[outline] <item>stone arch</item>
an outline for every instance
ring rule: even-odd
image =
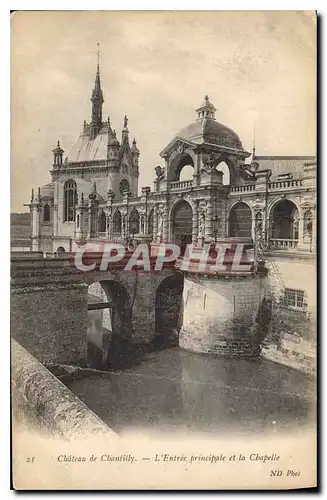
[[[194,155],[187,151],[183,153],[178,153],[170,158],[168,172],[168,180],[172,182],[180,180],[181,173],[185,166],[190,166],[194,171],[195,165],[195,160]]]
[[[134,206],[129,217],[129,229],[130,233],[135,235],[140,233],[140,216],[138,211]]]
[[[251,208],[248,204],[242,201],[238,201],[230,207],[228,218],[228,237],[252,237],[252,216],[253,216]]]
[[[155,301],[155,320],[156,338],[159,344],[167,346],[168,345],[178,345],[178,338],[179,332],[182,326],[182,299],[184,283],[184,278],[182,274],[173,274],[161,281],[156,290]]]
[[[299,211],[297,205],[293,201],[286,198],[282,198],[275,201],[271,206],[269,212],[269,216],[270,238],[277,240],[298,240],[299,236]]]
[[[223,177],[222,180],[223,185],[229,185],[231,184],[230,180],[231,178],[230,169],[226,162],[224,161],[222,161],[215,167],[218,172],[222,172],[223,173]]]
[[[57,254],[63,253],[65,252],[65,248],[63,246],[59,246],[56,251]]]
[[[102,210],[99,216],[98,225],[98,231],[102,233],[105,232],[106,232],[106,216],[103,210]]]
[[[114,214],[113,216],[112,223],[112,231],[113,235],[121,235],[122,231],[122,219],[121,212],[117,209]]]
[[[183,255],[187,244],[192,243],[192,233],[193,227],[192,223],[193,215],[193,211],[192,204],[185,199],[177,201],[172,207],[170,214],[171,241],[180,246],[181,251],[181,255]]]
[[[132,335],[132,309],[130,296],[125,286],[112,278],[111,274],[108,279],[101,279],[97,281],[90,280],[89,288],[88,311],[88,355],[89,361],[93,366],[105,368],[115,368],[120,367],[125,364],[127,356],[127,348],[130,344],[130,339]],[[95,279],[102,277],[96,276]]]

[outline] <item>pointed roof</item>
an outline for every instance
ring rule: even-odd
[[[101,88],[100,72],[99,67],[99,61],[97,64],[97,69],[95,79],[94,88],[93,88],[91,100],[94,101],[98,100],[99,101],[104,102],[102,89]]]

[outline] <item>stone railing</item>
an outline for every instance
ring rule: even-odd
[[[251,185],[241,185],[231,186],[230,193],[234,193],[247,192],[255,191],[255,185],[253,184],[249,184]]]
[[[302,180],[300,179],[290,179],[288,180],[283,180],[273,181],[268,183],[268,189],[271,190],[278,190],[287,188],[291,188],[293,189],[296,187],[301,187],[302,185]]]
[[[298,244],[298,240],[292,239],[270,239],[269,242],[269,248],[272,249],[296,249]]]
[[[170,183],[170,188],[172,189],[176,189],[192,187],[193,185],[193,180],[186,180],[184,181],[175,181]]]

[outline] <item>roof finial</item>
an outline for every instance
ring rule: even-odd
[[[100,52],[100,45],[101,44],[97,43],[98,50],[97,51],[97,68],[99,69]]]
[[[128,125],[128,119],[126,114],[124,117],[124,128],[126,129]]]
[[[255,146],[255,120],[253,123],[253,143],[252,158],[252,160],[255,156],[256,151]]]

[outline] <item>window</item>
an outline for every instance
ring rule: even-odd
[[[106,230],[106,217],[104,212],[103,211],[100,213],[99,220],[99,224],[98,228],[99,232],[105,232]]]
[[[45,204],[43,208],[43,222],[50,222],[50,208],[49,204]]]
[[[294,308],[302,310],[304,310],[306,305],[304,299],[304,291],[302,290],[286,288],[284,292],[284,295],[282,299],[282,303],[285,307]]]
[[[75,221],[75,209],[76,205],[77,191],[76,182],[73,180],[69,180],[65,182],[64,193],[64,221],[71,222]]]

